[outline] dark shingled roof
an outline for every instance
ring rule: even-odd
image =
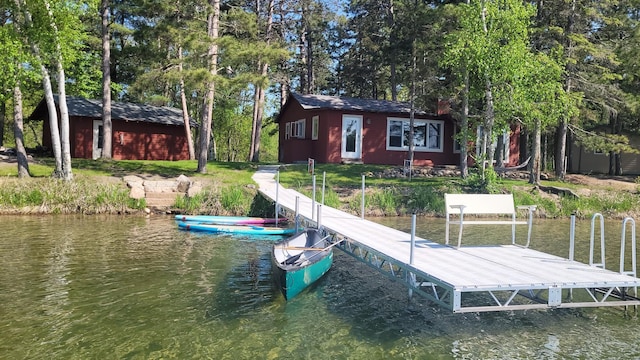
[[[112,102],[111,108],[113,120],[118,120],[148,122],[169,125],[174,125],[183,126],[184,123],[181,109],[120,102]],[[86,99],[78,97],[66,96],[70,116],[95,118],[98,119],[102,118],[102,101]],[[43,99],[36,108],[30,117],[30,119],[42,120],[48,114],[45,100]],[[54,97],[57,107],[59,98],[56,94]]]
[[[291,96],[296,99],[305,110],[318,109],[329,109],[353,111],[378,112],[389,113],[409,113],[411,110],[410,103],[406,102],[402,102],[385,100],[361,99],[355,98],[345,98],[321,95],[291,93]],[[416,115],[426,115],[427,113],[419,109],[414,109]]]

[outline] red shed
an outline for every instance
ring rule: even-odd
[[[181,109],[137,104],[113,102],[112,107],[112,158],[116,160],[184,160],[189,158],[188,148]],[[71,156],[75,158],[91,158],[96,159],[101,157],[103,129],[102,122],[102,102],[98,100],[90,100],[78,97],[67,96],[67,104],[69,111],[69,117]],[[47,106],[43,98],[29,118],[35,120],[43,120],[43,147],[51,149],[51,133]],[[59,115],[58,96],[55,96],[56,106]]]

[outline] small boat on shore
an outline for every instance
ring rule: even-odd
[[[293,228],[272,227],[249,225],[229,225],[213,224],[193,222],[178,222],[178,228],[189,231],[197,231],[215,233],[227,233],[249,235],[290,235],[295,233],[297,229]]]
[[[175,215],[175,220],[183,222],[192,222],[213,224],[232,225],[262,225],[280,223],[285,223],[289,220],[285,218],[278,218],[277,220],[274,218],[252,217],[238,216],[225,216],[203,215]]]
[[[333,259],[333,244],[328,241],[328,237],[323,238],[317,229],[306,229],[306,230],[290,237],[273,245],[272,250],[272,264],[274,279],[278,287],[284,296],[286,300],[290,300],[319,279],[330,269]]]

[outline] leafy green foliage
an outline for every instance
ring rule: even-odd
[[[240,213],[248,208],[251,203],[247,201],[251,198],[243,191],[242,187],[226,187],[221,189],[220,194],[220,201],[223,208],[233,213]]]
[[[471,127],[480,124],[479,117],[486,109],[485,93],[488,79],[494,96],[496,134],[513,124],[523,125],[530,135],[537,124],[549,142],[548,153],[554,145],[550,133],[560,120],[570,119],[570,130],[584,145],[612,152],[633,152],[626,135],[640,132],[640,98],[638,8],[634,1],[602,2],[559,1],[533,2],[474,0],[467,2],[372,1],[330,2],[307,0],[298,3],[276,2],[272,36],[266,37],[266,8],[256,9],[257,3],[229,3],[221,14],[218,74],[213,79],[206,62],[209,42],[206,30],[208,2],[201,0],[112,2],[112,94],[115,99],[181,107],[179,81],[185,81],[187,109],[192,119],[201,119],[204,84],[211,80],[217,81],[213,133],[221,161],[244,161],[248,152],[255,85],[269,88],[261,151],[262,160],[277,161],[277,128],[271,121],[279,108],[279,86],[325,94],[388,99],[396,92],[400,100],[408,100],[413,82],[417,88],[416,106],[432,112],[437,99],[451,100],[454,119],[460,117],[465,75],[470,78]],[[67,76],[67,94],[96,98],[101,95],[98,1],[78,2],[50,1]],[[43,96],[35,62],[13,26],[15,1],[2,1],[7,10],[0,33],[0,70],[1,100],[6,101],[15,80],[22,80],[26,114]],[[42,46],[46,65],[52,64],[57,38],[41,1],[26,1],[34,17],[34,27],[22,33]],[[269,73],[264,77],[258,63],[270,63]],[[614,134],[615,138],[591,137],[597,132]],[[11,144],[11,131],[6,131],[7,143]]]

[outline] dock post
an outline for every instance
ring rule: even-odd
[[[315,173],[312,177],[312,213],[311,220],[314,220],[315,218],[315,213],[316,193],[316,176]]]
[[[362,178],[362,190],[361,209],[361,218],[364,219],[365,217],[365,176],[363,173]]]
[[[276,174],[276,187],[275,206],[275,224],[277,227],[278,223],[279,203],[278,201],[279,179],[279,169]]]
[[[299,228],[300,228],[299,219],[299,205],[300,197],[298,196],[296,196],[295,201],[295,213],[294,218],[295,216],[295,223],[296,233]]]
[[[571,217],[570,234],[569,255],[569,260],[572,261],[574,260],[575,244],[575,234],[576,218],[576,214],[572,212]]]
[[[589,258],[589,265],[599,267],[605,270],[605,248],[604,225],[604,219],[603,215],[599,213],[595,213],[592,218],[591,223],[590,243]],[[595,239],[595,222],[596,218],[600,218],[600,263],[594,263]]]
[[[635,220],[630,217],[624,217],[622,226],[621,243],[620,268],[620,273],[635,277],[637,276],[636,273],[636,233]],[[632,270],[628,271],[625,271],[625,263],[624,263],[626,244],[626,227],[627,223],[631,223],[632,226],[631,231],[632,238],[631,251],[631,262],[632,262],[631,266]],[[633,288],[635,298],[637,296],[637,287]],[[634,306],[634,310],[637,314],[637,306]],[[625,307],[625,312],[627,311],[627,307]]]
[[[319,204],[317,206],[317,229],[320,230],[322,226],[321,219],[321,210],[322,206],[323,205]]]
[[[621,243],[620,260],[620,274],[623,274],[631,276],[636,277],[636,243],[635,222],[633,218],[629,217],[624,217],[622,225]],[[631,270],[625,270],[626,266],[625,265],[626,238],[626,229],[627,223],[631,223],[631,233],[632,237],[631,246]]]
[[[570,234],[569,255],[569,260],[572,261],[574,260],[575,244],[575,234],[576,218],[576,214],[572,212],[571,217]],[[570,288],[568,292],[568,297],[571,301],[573,298],[573,289]]]
[[[326,175],[326,171],[323,171],[322,187],[321,204],[324,205],[325,199],[325,191]]]
[[[410,243],[410,253],[409,264],[413,266],[414,258],[415,241],[416,219],[416,215],[415,212],[412,216],[411,232]],[[411,299],[413,294],[413,288],[415,285],[415,274],[413,273],[409,273],[410,277],[410,282],[411,286],[409,288],[409,299]]]

